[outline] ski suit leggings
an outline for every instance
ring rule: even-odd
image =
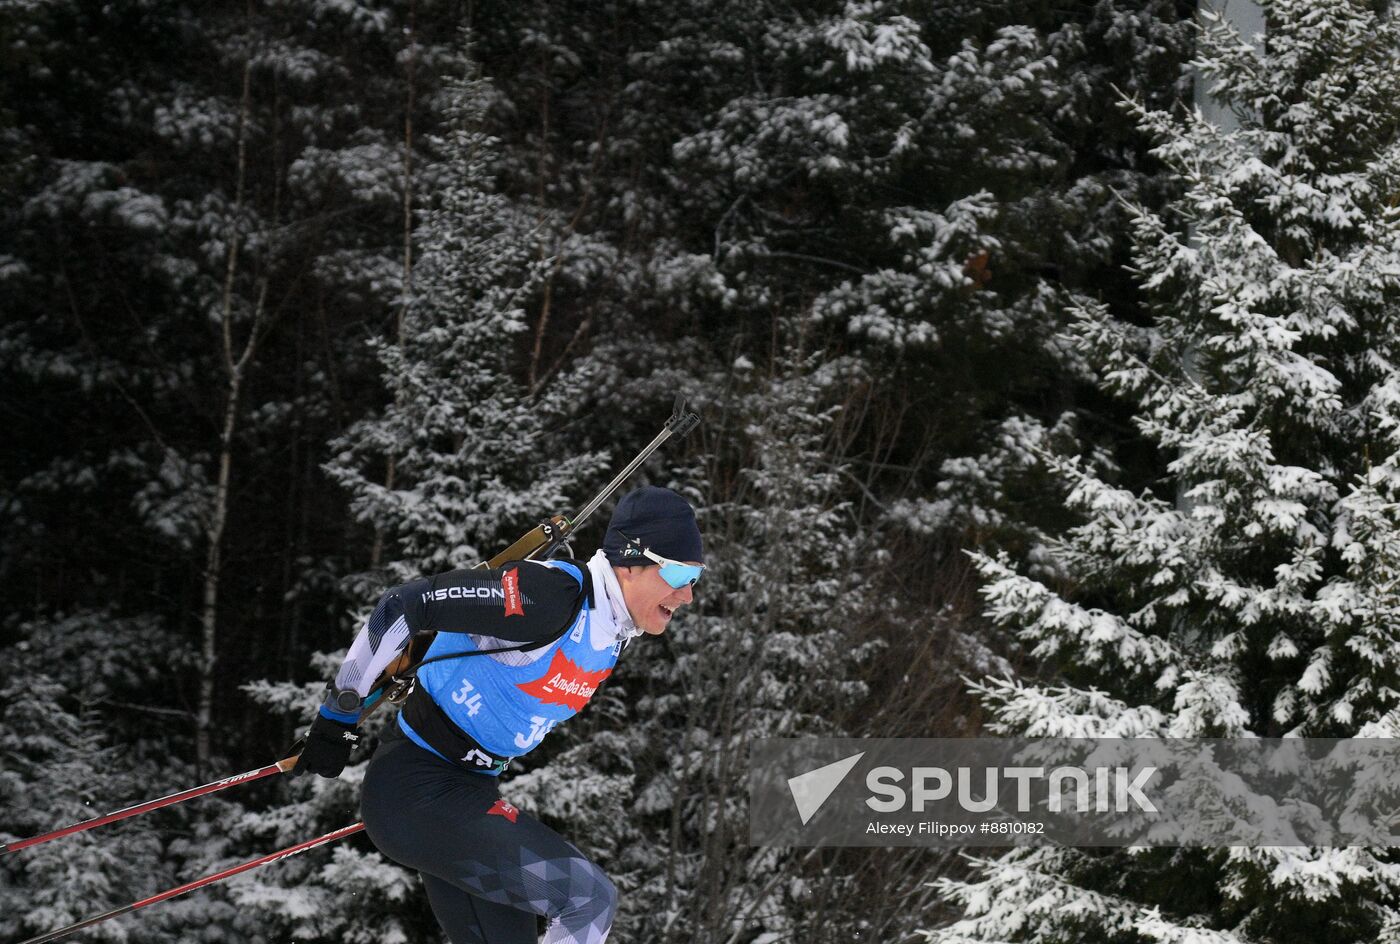
[[[549,920],[543,944],[602,944],[608,935],[616,908],[616,889],[601,869],[568,842],[534,818],[501,800],[496,777],[465,771],[428,752],[401,734],[395,726],[376,752],[366,771],[361,806],[367,834],[383,854],[421,874],[434,913],[452,944],[537,944],[537,914]]]

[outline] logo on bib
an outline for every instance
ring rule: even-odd
[[[499,815],[504,817],[512,823],[517,822],[518,808],[503,799],[497,799],[494,805],[487,811],[487,815]]]
[[[574,711],[580,710],[596,691],[598,686],[612,671],[611,667],[595,671],[584,670],[564,655],[562,651],[556,650],[546,671],[540,678],[516,687],[546,704],[564,705]]]
[[[504,573],[502,579],[502,588],[505,598],[505,607],[504,616],[508,617],[517,615],[522,616],[524,615],[519,584],[518,568],[513,568]]]

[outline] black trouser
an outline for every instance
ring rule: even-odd
[[[497,777],[469,772],[446,762],[404,737],[395,727],[370,761],[364,783],[361,810],[368,834],[381,853],[421,873],[434,913],[453,944],[536,944],[536,914],[549,918],[544,944],[601,944],[607,937],[616,907],[616,890],[602,870],[551,829],[500,799]]]

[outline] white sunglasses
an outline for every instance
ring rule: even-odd
[[[660,565],[659,572],[664,581],[675,590],[696,584],[703,573],[704,565],[694,565],[666,558],[642,546],[640,541],[632,538],[626,538],[632,547],[628,549],[628,553],[634,553],[633,547],[644,557]]]

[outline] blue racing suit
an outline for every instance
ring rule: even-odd
[[[458,570],[405,584],[384,594],[337,673],[335,687],[365,696],[378,676],[416,632],[438,632],[419,669],[414,693],[367,769],[361,810],[370,838],[386,856],[421,872],[434,912],[453,944],[534,944],[537,915],[547,919],[546,944],[599,944],[606,940],[616,905],[616,891],[601,869],[556,833],[499,796],[499,775],[513,758],[534,749],[555,725],[579,711],[611,672],[626,641],[639,632],[632,623],[610,565],[601,552],[587,563],[520,561],[495,569]],[[359,716],[331,697],[321,713],[352,724]],[[514,651],[464,655],[518,646]]]

